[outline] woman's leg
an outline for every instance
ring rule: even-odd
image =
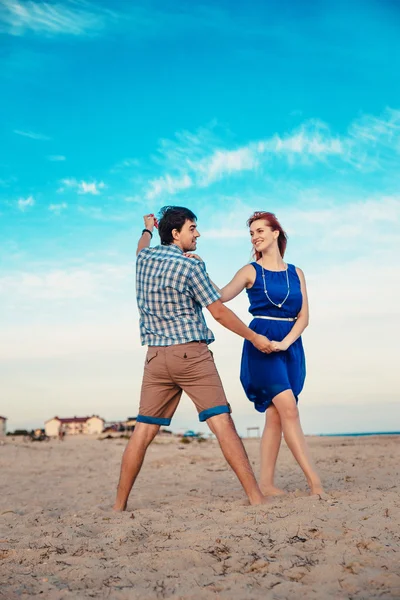
[[[260,489],[265,496],[274,495],[282,495],[286,492],[274,486],[274,477],[276,464],[282,437],[282,429],[280,416],[275,406],[271,405],[266,411],[266,422],[261,441],[261,448]]]
[[[301,427],[298,410],[294,396],[291,390],[285,390],[276,396],[273,400],[273,402],[280,416],[283,433],[286,442],[288,446],[304,473],[311,490],[311,494],[322,494],[323,490],[320,479],[313,466],[309,456],[305,438]]]

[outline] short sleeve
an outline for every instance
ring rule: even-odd
[[[202,307],[206,307],[220,299],[221,296],[213,286],[206,271],[205,264],[199,261],[196,261],[191,270],[189,276],[189,291],[195,301],[199,303]]]
[[[137,263],[144,258],[148,256],[151,252],[151,248],[147,247],[141,249],[136,258],[136,263]]]

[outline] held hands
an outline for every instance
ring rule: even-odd
[[[273,352],[285,351],[288,349],[289,345],[283,341],[279,342],[275,341],[271,341]]]
[[[273,352],[278,352],[287,350],[290,344],[283,341],[280,342],[276,341],[271,341],[263,335],[259,334],[255,334],[254,338],[251,341],[254,346],[261,352],[269,354]]]
[[[268,354],[273,352],[274,350],[272,345],[273,343],[264,336],[259,334],[255,334],[255,335],[251,341],[255,348],[260,351]]]

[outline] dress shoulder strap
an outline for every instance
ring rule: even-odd
[[[256,261],[251,261],[253,262],[249,263],[249,265],[254,267],[257,273],[257,267],[261,268]]]

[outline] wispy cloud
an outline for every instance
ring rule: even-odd
[[[48,160],[54,162],[66,161],[66,157],[62,155],[51,155],[47,157]]]
[[[175,141],[162,140],[154,162],[164,168],[165,172],[161,176],[148,180],[144,194],[147,199],[153,200],[166,194],[172,195],[194,187],[200,188],[208,186],[224,178],[250,171],[261,170],[270,165],[272,160],[283,161],[290,166],[302,166],[309,167],[317,163],[322,164],[332,169],[345,167],[365,171],[373,171],[393,166],[397,163],[400,152],[400,110],[387,109],[380,117],[366,115],[351,124],[346,135],[334,134],[326,123],[313,119],[286,133],[277,133],[268,138],[252,141],[245,145],[234,148],[228,148],[210,131],[209,135],[185,132],[178,134]]]
[[[395,110],[388,107],[381,115],[377,117],[373,115],[365,115],[353,122],[350,126],[348,131],[348,135],[345,141],[346,145],[346,160],[352,165],[359,170],[366,171],[371,171],[396,166],[397,171],[398,158],[400,151],[400,110]]]
[[[132,158],[128,158],[119,162],[113,166],[110,170],[111,173],[116,173],[124,169],[131,168],[136,168],[140,166],[140,162],[138,159]]]
[[[81,35],[97,33],[104,28],[108,17],[115,17],[115,13],[101,8],[84,0],[67,0],[63,3],[59,2],[42,2],[31,0],[1,0],[0,7],[0,29],[16,36],[24,35],[28,31],[50,35],[60,34]]]
[[[78,193],[81,194],[89,194],[96,195],[100,194],[100,189],[104,189],[105,185],[102,181],[98,183],[94,182],[87,182],[83,181],[79,183],[78,189]]]
[[[257,143],[256,148],[259,153],[268,153],[285,156],[292,159],[295,156],[321,158],[333,155],[333,156],[342,155],[344,151],[343,144],[338,136],[333,136],[328,126],[323,122],[316,120],[310,120],[305,123],[295,130],[282,136],[277,134],[270,139],[264,140]]]
[[[41,141],[47,141],[51,140],[51,138],[45,135],[38,133],[30,131],[14,130],[14,133],[21,136],[30,138],[31,139]]]
[[[25,199],[23,198],[19,198],[17,202],[18,209],[23,212],[24,212],[28,209],[34,206],[35,202],[33,197],[31,196],[30,196]]]
[[[200,162],[194,166],[200,186],[206,186],[222,178],[223,176],[245,171],[250,171],[256,169],[259,164],[259,159],[257,150],[250,147],[243,147],[236,150],[230,151],[217,150],[211,157]]]
[[[69,178],[61,180],[61,183],[63,187],[59,188],[58,192],[64,192],[65,188],[69,188],[76,189],[78,194],[84,194],[99,195],[104,188],[106,187],[103,181],[98,182],[94,181],[89,182],[83,181],[78,181],[74,178],[70,179]]]
[[[48,208],[49,208],[50,211],[56,214],[59,214],[67,208],[67,203],[63,202],[64,203],[54,204],[50,204]]]
[[[167,174],[166,176],[156,179],[149,181],[149,188],[146,194],[146,198],[151,200],[165,193],[173,195],[179,191],[192,187],[193,182],[190,176],[186,174],[181,177],[172,177]]]
[[[233,149],[223,148],[221,143],[212,134],[205,136],[204,129],[200,135],[186,133],[178,134],[176,143],[167,143],[164,139],[158,153],[166,160],[160,162],[178,173],[167,173],[160,177],[149,181],[146,196],[149,200],[165,194],[175,194],[181,190],[196,186],[205,187],[225,177],[255,170],[273,157],[284,158],[290,163],[296,162],[324,161],[328,156],[337,156],[343,154],[344,150],[342,143],[338,136],[332,135],[327,125],[315,120],[311,120],[289,133],[251,142],[246,145]],[[204,139],[207,146],[201,146]]]
[[[189,167],[191,164],[211,155],[219,145],[222,145],[221,137],[223,132],[219,132],[218,127],[216,122],[212,122],[206,127],[200,127],[194,132],[185,130],[176,133],[174,139],[170,139],[162,138],[159,142],[159,146],[155,155],[152,157],[155,164],[165,168],[181,168],[185,166]]]

